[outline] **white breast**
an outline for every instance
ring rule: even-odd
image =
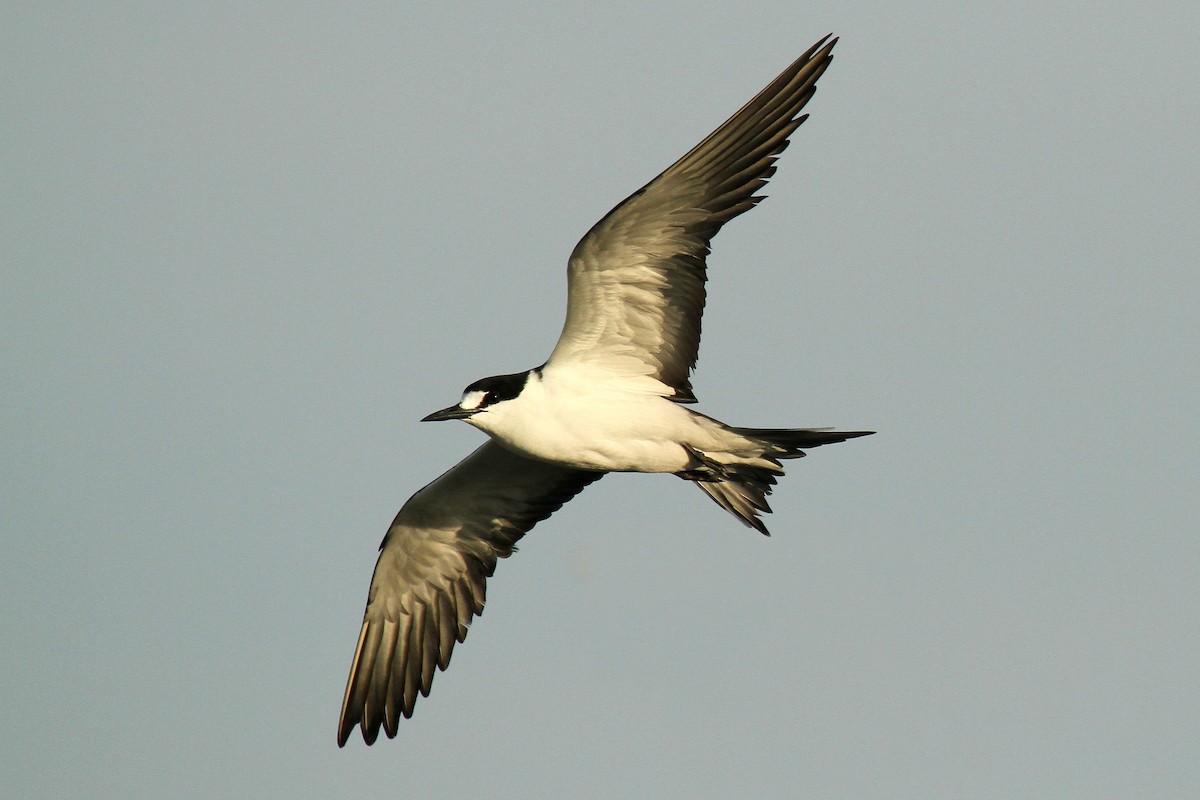
[[[650,376],[616,377],[606,371],[591,371],[574,366],[568,369],[546,369],[538,379],[531,380],[518,398],[491,407],[468,420],[510,448],[525,455],[573,467],[609,471],[676,472],[687,467],[689,458],[679,442],[696,436],[694,417],[679,405],[662,397],[672,390]]]

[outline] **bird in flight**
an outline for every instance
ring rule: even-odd
[[[486,579],[526,532],[607,472],[671,473],[690,481],[747,526],[768,533],[759,513],[770,512],[766,498],[783,469],[780,460],[804,457],[804,450],[869,434],[818,429],[763,429],[731,426],[686,407],[696,401],[689,378],[698,355],[709,243],[725,223],[754,206],[791,134],[808,118],[800,114],[829,63],[836,40],[826,36],[801,56],[746,105],[678,161],[610,211],[579,241],[568,261],[568,307],[563,331],[547,362],[526,372],[484,378],[466,387],[458,403],[425,417],[425,421],[460,419],[489,434],[489,441],[406,501],[382,541],[338,722],[338,744],[343,747],[356,724],[369,746],[381,729],[394,738],[400,717],[411,717],[418,693],[427,697],[436,668],[445,670],[456,642],[463,642],[473,617],[483,612]]]

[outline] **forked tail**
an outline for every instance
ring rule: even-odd
[[[772,466],[763,466],[741,463],[722,463],[696,450],[688,448],[690,453],[698,462],[701,468],[681,476],[691,480],[717,503],[747,525],[766,535],[769,533],[759,514],[772,512],[767,499],[783,470],[778,460],[804,457],[804,450],[872,434],[874,431],[833,431],[826,429],[763,429],[728,427],[733,433],[765,445],[762,458]]]
[[[735,427],[729,426],[731,431],[741,436],[765,443],[777,449],[777,452],[768,451],[766,455],[784,459],[804,457],[804,450],[828,444],[844,442],[848,439],[874,434],[874,431],[835,431],[828,429],[764,429]]]

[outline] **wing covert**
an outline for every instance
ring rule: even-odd
[[[815,91],[815,84],[830,62],[836,40],[825,36],[750,101],[677,162],[610,211],[577,243],[568,264],[568,310],[563,330],[547,365],[590,363],[621,374],[652,376],[673,390],[672,400],[695,402],[689,378],[697,359],[705,297],[706,260],[711,240],[727,221],[753,207],[764,197],[756,194],[775,171],[774,161],[788,144],[788,138],[807,117],[799,114]]]
[[[418,693],[427,697],[435,671],[447,668],[454,645],[464,640],[471,620],[483,612],[486,579],[493,574],[498,559],[513,554],[516,542],[529,530],[605,473],[577,470],[526,458],[490,440],[461,462],[415,494],[403,506],[383,539],[345,692],[338,730],[338,746],[343,746],[357,723],[368,746],[376,740],[381,726],[390,738],[396,735],[399,718],[411,716]]]

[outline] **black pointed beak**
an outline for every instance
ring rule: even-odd
[[[463,409],[458,405],[454,405],[432,413],[423,418],[421,421],[441,421],[467,418],[473,415],[476,411],[472,410]]]

